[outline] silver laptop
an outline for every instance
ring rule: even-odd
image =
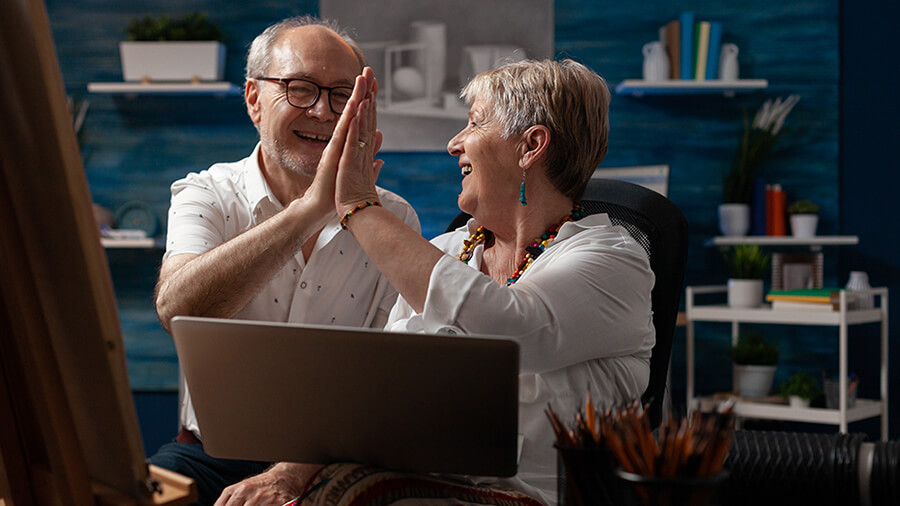
[[[180,363],[190,392],[206,452],[215,457],[271,461],[288,461],[312,463],[357,462],[402,471],[435,472],[490,476],[511,476],[516,474],[519,352],[517,343],[500,338],[437,336],[329,326],[270,323],[194,317],[175,317],[171,326]]]

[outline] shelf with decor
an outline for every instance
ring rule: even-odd
[[[750,417],[836,425],[846,434],[848,423],[880,416],[882,439],[886,440],[888,435],[888,289],[878,288],[848,294],[846,290],[840,290],[837,310],[777,310],[766,304],[755,308],[735,308],[722,304],[696,304],[697,295],[723,294],[728,290],[726,285],[688,286],[686,290],[686,316],[687,410],[712,410],[721,400],[714,396],[695,396],[695,322],[710,322],[731,323],[732,344],[737,343],[740,323],[803,325],[838,328],[838,409],[792,407],[768,399],[738,399],[735,408],[736,415],[741,418]],[[879,322],[881,326],[880,395],[878,399],[857,399],[852,407],[848,401],[848,366],[849,326]],[[854,296],[874,298],[872,308],[851,309],[851,300]]]
[[[635,79],[625,79],[614,88],[618,94],[639,97],[647,95],[676,95],[721,94],[727,97],[732,97],[738,93],[747,93],[767,88],[769,82],[765,79],[713,80],[679,80],[673,79],[657,81],[650,81]]]

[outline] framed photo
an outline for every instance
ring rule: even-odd
[[[823,288],[823,273],[824,257],[822,252],[817,253],[772,253],[772,277],[771,290],[786,290],[816,288]]]

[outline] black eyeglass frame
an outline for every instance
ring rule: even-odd
[[[286,78],[264,77],[257,77],[253,79],[273,82],[282,83],[287,102],[293,107],[302,109],[314,107],[322,95],[322,90],[328,91],[328,103],[330,108],[333,113],[338,115],[342,114],[343,108],[338,112],[332,102],[333,96],[333,90],[343,89],[348,91],[348,97],[352,92],[354,87],[346,86],[338,86],[330,87],[322,86],[315,82],[304,78]],[[288,91],[290,83],[294,81],[302,81],[310,84],[316,87],[317,93],[313,101],[308,106],[299,106],[290,101],[290,95]]]

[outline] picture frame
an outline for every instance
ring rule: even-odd
[[[823,253],[772,253],[772,271],[771,290],[786,290],[816,288],[822,288],[824,275],[824,256]]]

